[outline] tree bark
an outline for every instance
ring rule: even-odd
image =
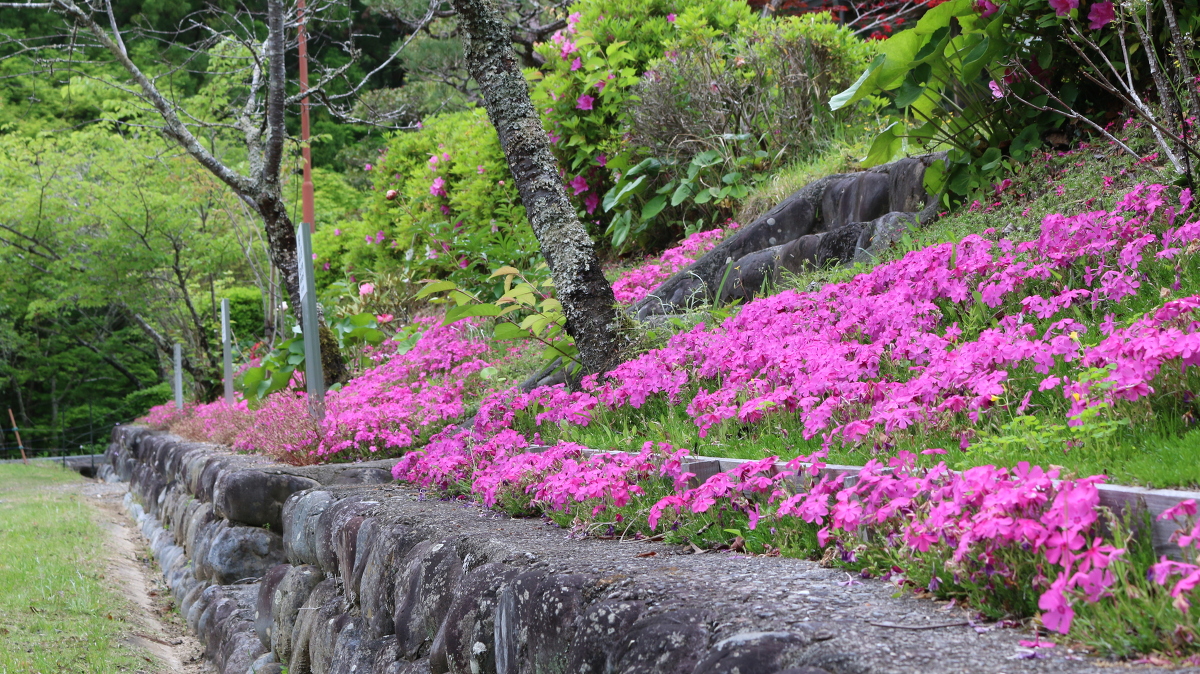
[[[570,202],[543,127],[530,98],[528,88],[511,43],[510,32],[489,0],[453,0],[463,36],[468,69],[480,88],[490,120],[495,127],[535,235],[548,264],[566,317],[566,331],[574,338],[585,373],[606,373],[621,362],[624,346],[612,287],[603,275],[592,242]]]

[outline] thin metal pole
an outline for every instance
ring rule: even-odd
[[[230,309],[230,302],[229,298],[222,298],[221,303],[221,320],[223,355],[223,368],[224,394],[226,405],[234,405],[233,372],[231,342]]]
[[[309,109],[309,99],[305,95],[301,100],[301,149],[303,161],[302,174],[302,221],[297,229],[298,265],[305,357],[305,374],[309,412],[318,422],[324,418],[324,383],[320,343],[320,326],[315,291],[312,241],[311,236],[315,229],[314,200],[311,163]],[[298,0],[298,41],[300,86],[303,93],[308,91],[307,41],[305,27],[306,21],[304,0]]]
[[[300,101],[301,128],[301,149],[303,161],[302,172],[302,222],[308,224],[310,233],[315,231],[314,198],[314,190],[312,178],[310,135],[309,100],[307,94]],[[308,76],[305,4],[304,0],[298,0],[298,46],[300,87],[305,93],[308,89]]]
[[[182,356],[181,345],[176,343],[173,350],[174,372],[174,390],[176,409],[183,409],[182,362]]]
[[[12,425],[12,429],[16,437],[24,464],[28,465],[28,461],[14,416],[11,408],[8,408],[8,413]]]

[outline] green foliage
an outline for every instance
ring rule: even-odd
[[[718,32],[733,30],[737,25],[755,20],[752,10],[741,0],[657,0],[642,2],[635,0],[583,0],[571,7],[579,21],[536,48],[546,61],[539,69],[526,72],[533,84],[531,95],[541,114],[555,152],[566,172],[584,220],[593,220],[601,196],[613,185],[612,171],[628,169],[634,162],[622,137],[627,124],[630,106],[636,99],[632,90],[651,61],[661,56],[668,43],[675,38],[676,27],[666,19],[670,13]]]
[[[835,111],[864,101],[887,115],[888,125],[878,134],[865,159],[868,166],[886,162],[900,155],[943,149],[948,150],[948,160],[937,162],[926,174],[926,185],[933,193],[947,193],[957,200],[990,184],[993,176],[1029,159],[1033,151],[1041,146],[1043,133],[1064,123],[1063,115],[1042,108],[1055,106],[1041,88],[1052,89],[1066,106],[1075,104],[1085,83],[1082,61],[1064,44],[1066,27],[1043,0],[1016,0],[984,18],[973,0],[951,0],[928,11],[913,28],[898,33],[879,44],[879,53],[855,83],[829,101]],[[1037,80],[1022,75],[1016,64],[1035,69]]]
[[[235,378],[234,387],[249,401],[256,404],[272,393],[285,389],[290,385],[297,370],[302,371],[306,362],[304,335],[298,335],[284,341],[262,358],[259,364],[247,368]],[[362,347],[380,345],[387,337],[380,329],[376,317],[368,312],[328,321],[328,327],[336,338],[339,349],[352,357],[347,359],[351,367],[360,370],[371,365]]]
[[[573,339],[565,330],[566,318],[562,310],[561,302],[552,296],[552,282],[548,279],[531,279],[514,267],[506,266],[498,269],[489,276],[489,280],[502,278],[503,282],[492,293],[498,297],[491,303],[465,290],[452,281],[446,280],[429,283],[416,294],[415,300],[445,293],[430,302],[448,305],[443,324],[447,325],[471,317],[483,317],[493,319],[493,338],[499,342],[535,343],[544,346],[541,357],[546,363],[562,357],[564,366],[571,372],[578,368],[578,350]]]
[[[469,286],[477,274],[493,266],[508,264],[527,265],[539,252],[494,130],[482,109],[430,117],[419,131],[397,133],[389,141],[386,151],[372,168],[375,179],[373,200],[360,221],[347,220],[318,230],[314,244],[319,256],[318,279],[324,287],[350,277],[359,269],[388,274],[405,283],[427,278],[451,278]]]
[[[849,114],[830,112],[822,103],[831,91],[849,82],[871,48],[824,15],[762,20],[743,3],[680,2],[666,11],[679,12],[672,23],[654,14],[654,2],[640,8],[645,21],[636,27],[616,20],[606,7],[597,26],[584,6],[579,21],[539,48],[547,64],[528,75],[534,82],[533,95],[584,219],[602,226],[611,246],[619,250],[635,245],[652,246],[664,237],[664,223],[683,223],[688,232],[719,223],[735,214],[739,203],[770,166],[786,157],[802,156],[823,146]],[[601,203],[608,220],[595,220]]]
[[[733,204],[745,198],[753,187],[765,177],[764,173],[755,171],[763,166],[768,154],[760,149],[749,156],[726,158],[717,150],[707,150],[691,158],[684,172],[675,169],[654,158],[646,159],[627,171],[605,195],[602,203],[606,213],[625,206],[611,221],[605,233],[610,236],[614,248],[621,248],[627,241],[644,233],[669,206],[672,214],[686,222],[692,216],[687,232],[699,231],[705,223],[715,224],[733,212]],[[636,201],[642,202],[636,214],[629,204]]]

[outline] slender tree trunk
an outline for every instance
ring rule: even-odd
[[[592,242],[570,202],[543,127],[530,98],[527,85],[511,43],[510,32],[489,0],[452,0],[463,32],[468,70],[480,87],[491,122],[497,131],[536,238],[550,269],[566,318],[566,330],[575,340],[586,373],[605,373],[621,362],[624,348],[613,290],[603,275]]]

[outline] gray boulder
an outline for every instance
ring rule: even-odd
[[[319,483],[309,478],[280,474],[274,474],[257,470],[237,470],[222,472],[215,483],[213,498],[214,514],[236,523],[267,528],[278,533],[283,531],[282,514],[283,505],[293,493],[317,487]]]
[[[212,580],[221,585],[229,585],[242,581],[260,578],[272,567],[285,561],[282,537],[276,533],[255,527],[227,526],[214,536],[206,554],[206,564],[212,575]]]

